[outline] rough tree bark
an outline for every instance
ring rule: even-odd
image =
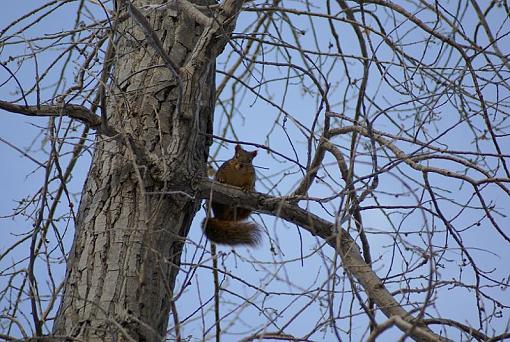
[[[194,195],[199,181],[205,174],[210,139],[206,133],[210,132],[215,95],[214,90],[215,58],[225,44],[224,34],[217,34],[223,19],[230,18],[228,25],[233,25],[242,1],[226,1],[217,21],[210,21],[208,26],[196,24],[197,19],[207,18],[195,8],[176,8],[143,12],[149,27],[145,27],[136,16],[147,1],[132,1],[119,3],[114,40],[113,75],[106,98],[107,122],[111,137],[98,134],[91,167],[83,191],[77,219],[75,238],[67,267],[65,290],[53,331],[54,336],[73,336],[89,341],[127,340],[144,341],[160,341],[166,334],[174,283],[178,271],[183,243],[199,203]],[[149,39],[151,34],[157,36],[156,41]],[[175,110],[180,99],[180,110]],[[163,49],[158,51],[157,42]]]

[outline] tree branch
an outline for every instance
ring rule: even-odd
[[[204,27],[210,25],[213,19],[204,14],[197,8],[193,4],[186,0],[173,0],[171,4],[176,9],[183,12],[185,14],[191,19]]]
[[[377,275],[363,259],[354,238],[344,229],[338,226],[338,234],[335,234],[335,224],[321,218],[291,203],[284,197],[274,197],[259,193],[246,193],[238,188],[219,183],[205,178],[198,189],[198,196],[203,199],[211,199],[211,191],[215,201],[222,203],[244,207],[262,213],[277,217],[300,226],[308,231],[313,235],[322,238],[339,253],[342,259],[344,269],[352,274],[357,281],[361,284],[369,298],[373,300],[382,312],[389,318],[397,315],[409,324],[396,324],[400,329],[417,341],[448,341],[442,337],[434,333],[420,322],[416,322],[415,318],[400,305],[386,288],[381,280]]]
[[[93,129],[98,129],[101,125],[101,118],[83,106],[74,104],[52,105],[26,106],[15,104],[0,100],[0,109],[13,113],[22,114],[22,115],[38,117],[53,117],[66,116],[78,120]]]

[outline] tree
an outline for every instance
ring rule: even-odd
[[[0,31],[3,74],[1,89],[12,93],[0,101],[1,110],[49,120],[41,130],[43,152],[34,151],[34,145],[19,147],[2,137],[3,144],[36,164],[42,185],[33,195],[22,199],[8,217],[33,226],[28,230],[2,248],[2,337],[72,338],[90,341],[116,340],[155,341],[183,338],[249,340],[272,338],[294,340],[343,339],[370,340],[407,336],[418,341],[459,340],[502,340],[508,337],[508,300],[505,296],[510,277],[505,267],[510,239],[507,232],[509,200],[508,62],[508,3],[494,1],[484,7],[472,0],[450,4],[409,2],[404,5],[386,1],[348,1],[303,2],[226,0],[222,2],[179,0],[165,2],[115,1],[51,1],[18,17]],[[200,232],[201,202],[211,199],[245,206],[258,214],[253,217],[266,232],[264,247],[258,250],[208,247]],[[234,142],[268,152],[255,160],[259,170],[258,193],[249,193],[208,180],[208,155],[212,171],[227,157]],[[76,166],[90,151],[92,156],[77,210],[71,185]],[[51,27],[52,33],[42,33],[51,17],[72,12],[75,18],[61,18],[70,28]],[[53,274],[66,265],[65,277]]]

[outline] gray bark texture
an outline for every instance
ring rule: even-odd
[[[171,60],[181,73],[181,87],[161,56],[146,38],[146,34],[125,7],[119,6],[119,14],[128,19],[118,21],[114,40],[115,53],[112,61],[112,76],[106,96],[107,123],[116,133],[113,137],[97,136],[91,167],[83,191],[79,209],[73,246],[68,260],[65,289],[53,330],[53,336],[67,336],[89,341],[162,341],[166,335],[174,284],[179,268],[183,243],[200,202],[194,195],[200,179],[206,175],[206,165],[210,140],[209,136],[215,97],[215,56],[207,56],[196,47],[198,43],[204,44],[203,26],[196,25],[191,18],[173,9],[148,11],[144,15]],[[202,56],[190,69],[182,71],[193,52]],[[179,97],[183,104],[180,112],[175,110]],[[145,1],[133,1],[135,6],[141,9]]]

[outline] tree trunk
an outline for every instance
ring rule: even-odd
[[[176,113],[175,109],[180,88],[160,56],[147,40],[135,21],[130,19],[118,23],[115,44],[114,70],[106,102],[108,125],[121,134],[115,138],[97,137],[92,163],[83,191],[76,224],[74,243],[68,260],[65,289],[53,331],[54,336],[73,336],[89,341],[162,341],[166,335],[173,288],[179,267],[183,243],[199,204],[194,195],[199,181],[205,174],[208,151],[210,142],[206,133],[210,133],[214,100],[214,58],[193,75],[189,85],[195,106],[192,113]],[[202,32],[202,27],[194,24],[189,18],[171,10],[147,11],[147,19],[174,64],[178,67],[183,66]],[[134,4],[141,8],[144,2],[138,1]]]

